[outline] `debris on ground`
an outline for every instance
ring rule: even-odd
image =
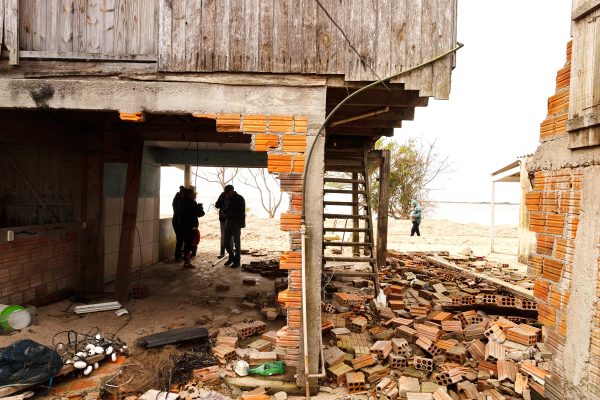
[[[345,386],[349,395],[364,394],[371,398],[390,399],[433,399],[438,400],[491,398],[495,399],[530,398],[530,391],[544,393],[544,381],[549,377],[550,355],[544,348],[541,326],[537,322],[537,304],[524,290],[518,291],[476,276],[469,272],[443,265],[457,258],[446,255],[442,257],[436,254],[391,253],[387,267],[379,270],[381,290],[387,302],[386,306],[377,305],[373,285],[356,284],[357,279],[342,277],[336,280],[335,273],[327,286],[322,315],[324,354],[329,386]],[[458,257],[466,263],[476,262],[470,255]],[[443,258],[444,263],[434,261]]]

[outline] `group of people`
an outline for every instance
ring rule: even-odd
[[[205,213],[202,203],[196,203],[197,192],[193,186],[188,187],[180,186],[179,191],[175,196],[172,203],[173,211],[173,218],[172,222],[176,237],[175,260],[184,262],[184,268],[192,268],[191,259],[195,257],[200,239],[199,224],[198,218],[203,217]],[[225,251],[229,257],[225,265],[235,268],[240,266],[241,258],[241,229],[245,227],[245,199],[235,191],[233,185],[226,185],[214,206],[218,209],[221,229],[221,246],[219,258],[225,257]]]

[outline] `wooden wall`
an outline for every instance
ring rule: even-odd
[[[581,148],[591,146],[600,145],[600,1],[576,0],[573,2],[572,25],[573,47],[572,54],[569,117],[566,128],[569,133],[569,148]]]
[[[56,56],[75,57],[74,53],[96,54],[100,56],[123,55],[134,59],[136,55],[156,55],[158,0],[19,0],[19,41],[21,50],[26,51],[61,53]]]
[[[387,76],[412,66],[454,47],[456,40],[456,0],[449,0],[319,0],[331,17],[330,19],[314,0],[159,0],[159,70],[167,72],[211,72],[216,71],[321,74],[343,74],[348,81],[365,81]],[[406,83],[406,89],[420,90],[422,95],[447,99],[450,88],[450,75],[454,59],[450,57],[397,81]],[[336,22],[346,34],[347,40],[331,20]]]

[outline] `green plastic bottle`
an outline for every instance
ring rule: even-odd
[[[273,362],[266,362],[256,367],[248,369],[249,374],[267,376],[283,374],[285,371],[285,367],[283,361],[277,361]]]

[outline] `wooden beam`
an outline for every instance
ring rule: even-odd
[[[108,62],[112,61],[119,62],[133,62],[156,63],[158,58],[154,55],[132,54],[108,54],[96,53],[74,52],[33,51],[19,51],[19,58],[24,59],[53,60],[64,61],[99,61]]]
[[[333,136],[331,135],[342,136],[370,136],[375,137],[384,136],[388,136],[390,137],[394,135],[394,128],[373,128],[351,127],[339,127],[335,128],[327,128],[327,136]]]
[[[570,119],[567,121],[566,128],[567,132],[571,132],[577,130],[594,127],[595,126],[600,125],[600,105],[597,105],[590,108],[585,114],[575,118]]]
[[[141,176],[143,149],[143,141],[138,133],[132,141],[131,157],[128,164],[127,172],[122,221],[116,278],[116,294],[119,301],[124,302],[128,300],[128,295],[131,278],[133,253],[136,225],[137,211]]]
[[[239,133],[217,133],[214,127],[212,128],[199,126],[197,127],[193,125],[189,126],[185,124],[177,125],[158,125],[150,122],[139,128],[144,140],[149,141],[193,142],[238,143],[251,143],[252,137],[253,136]]]
[[[397,106],[412,107],[427,106],[428,102],[428,97],[419,97],[419,93],[415,91],[398,91],[376,90],[368,90],[357,95],[344,104],[344,107],[356,105],[361,106]],[[327,105],[337,105],[349,95],[347,91],[332,90],[327,92],[326,101]]]
[[[359,213],[358,200],[359,202],[358,192],[359,188],[358,187],[358,183],[354,182],[352,184],[352,201],[354,204],[352,207],[352,215],[358,215]],[[354,218],[352,221],[352,228],[356,230],[352,234],[352,241],[356,243],[356,242],[360,242],[360,233],[357,229],[360,227],[358,218]],[[353,250],[353,256],[360,256],[360,247],[354,245]],[[352,173],[352,180],[358,180],[358,173]]]
[[[329,125],[333,127],[348,123],[349,122],[360,120],[374,116],[375,116],[389,112],[390,109],[389,106],[384,107],[384,108],[372,111],[346,118],[335,121]]]
[[[572,21],[576,21],[584,17],[599,7],[600,7],[600,0],[589,0],[578,7],[572,11]]]
[[[4,43],[9,52],[9,65],[19,65],[19,0],[5,0],[4,21]]]
[[[82,193],[82,202],[81,206],[82,220],[85,224],[83,250],[85,255],[84,262],[81,266],[80,279],[82,292],[90,294],[98,294],[103,292],[104,280],[103,243],[102,239],[103,227],[103,200],[104,156],[92,152],[100,147],[103,140],[102,135],[90,135],[85,146],[90,152],[84,156],[83,161],[81,189]]]
[[[386,265],[387,246],[388,224],[389,194],[389,181],[391,170],[391,150],[381,150],[380,174],[379,179],[379,196],[378,207],[377,230],[377,243],[376,247],[377,253],[377,265],[382,267]]]

